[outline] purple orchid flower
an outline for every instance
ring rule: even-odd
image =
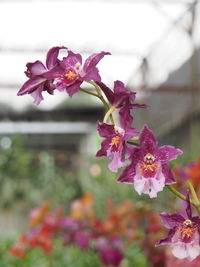
[[[95,240],[94,245],[96,250],[100,253],[100,257],[102,262],[105,266],[109,265],[114,266],[119,266],[124,257],[123,253],[122,255],[123,244],[122,240],[120,238],[116,237],[109,238],[103,237],[99,237]]]
[[[160,216],[164,224],[169,230],[167,237],[163,239],[156,243],[156,247],[157,246],[168,244],[172,246],[172,252],[174,256],[180,259],[184,259],[185,258],[191,261],[197,257],[200,253],[200,216],[192,216],[192,212],[190,203],[188,195],[187,198],[187,202],[186,215],[184,216],[180,214],[176,213],[170,215],[164,212],[160,214]]]
[[[104,123],[98,123],[98,129],[97,127],[100,136],[105,138],[101,145],[101,149],[97,152],[96,157],[99,157],[106,156],[111,159],[111,161],[108,166],[111,171],[115,172],[120,168],[124,166],[125,162],[125,155],[129,146],[125,142],[134,136],[138,134],[137,130],[133,128],[129,128],[129,129],[126,133],[125,129]]]
[[[57,66],[59,62],[58,57],[59,51],[62,49],[68,49],[65,47],[52,47],[48,52],[46,58],[46,66],[40,61],[36,61],[32,63],[27,63],[26,68],[27,66],[27,70],[25,72],[26,76],[29,78],[23,85],[17,94],[19,96],[27,94],[31,94],[34,99],[34,104],[38,105],[43,99],[42,92],[46,90],[49,94],[53,94],[54,88],[55,90],[55,85],[53,84],[53,80],[45,77],[43,76],[46,74]]]
[[[134,184],[135,189],[139,195],[144,194],[149,194],[150,198],[154,198],[157,197],[157,193],[163,190],[165,184],[170,184],[175,183],[172,172],[166,162],[176,159],[178,155],[182,154],[181,150],[169,145],[158,147],[158,143],[152,131],[151,131],[146,124],[141,131],[140,140],[140,147],[132,147],[130,155],[131,164],[123,171],[118,180],[118,182],[122,182]]]
[[[112,106],[119,110],[120,123],[121,125],[126,131],[131,130],[130,126],[131,126],[133,119],[133,118],[130,114],[130,109],[134,109],[145,108],[148,106],[146,105],[134,104],[133,101],[134,103],[136,97],[136,93],[129,90],[125,87],[123,82],[122,82],[118,80],[114,82],[114,87],[113,91],[109,88],[103,83],[101,82],[97,82],[97,83],[100,87],[104,93],[108,100],[111,106]]]
[[[100,82],[101,78],[99,74],[99,71],[96,66],[101,59],[106,55],[110,55],[110,53],[106,52],[104,52],[96,53],[87,58],[83,66],[82,65],[82,58],[80,54],[76,54],[71,51],[68,51],[68,56],[64,58],[61,62],[60,60],[59,66],[51,71],[45,74],[45,77],[49,79],[54,79],[54,84],[57,89],[64,92],[65,88],[69,96],[71,97],[76,93],[79,91],[80,86],[83,81],[87,81],[88,82],[92,80],[96,82]]]

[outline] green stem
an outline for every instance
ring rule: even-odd
[[[200,203],[195,191],[195,190],[191,182],[189,181],[187,181],[187,184],[193,198],[194,202],[198,205],[200,205]]]
[[[99,98],[103,104],[106,110],[108,111],[110,108],[109,104],[108,104],[101,93],[101,91],[99,87],[94,81],[92,81],[88,82],[88,83],[94,86],[97,92],[98,93],[94,95]],[[115,125],[115,124],[112,114],[110,114],[110,120],[113,125]]]
[[[186,200],[186,197],[178,191],[171,185],[166,185],[166,186],[172,193],[178,197],[183,200]],[[199,213],[200,211],[200,203],[196,203],[196,202],[190,199],[190,203],[196,208]]]
[[[130,140],[128,140],[127,143],[132,145],[139,146],[139,144]]]
[[[80,87],[80,91],[81,91],[88,94],[98,97],[99,97],[97,94],[92,92]]]

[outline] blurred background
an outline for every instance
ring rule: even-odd
[[[26,227],[29,210],[47,200],[54,207],[62,204],[67,210],[71,201],[82,196],[86,192],[92,192],[96,199],[96,209],[103,215],[104,201],[109,197],[117,203],[126,199],[140,202],[142,206],[150,203],[154,211],[160,211],[165,207],[166,211],[172,208],[169,201],[166,206],[165,197],[169,198],[168,192],[159,195],[159,201],[150,200],[137,196],[131,186],[116,184],[117,175],[107,172],[107,160],[93,158],[101,143],[96,132],[97,119],[101,120],[104,113],[101,103],[92,97],[80,93],[69,99],[67,95],[56,91],[54,95],[44,95],[45,100],[37,107],[32,104],[33,100],[30,95],[16,96],[18,90],[26,80],[24,73],[26,63],[38,60],[45,61],[46,52],[53,46],[65,46],[86,58],[93,53],[104,51],[111,52],[112,56],[105,57],[98,65],[103,82],[112,88],[114,80],[122,80],[129,89],[137,92],[137,103],[149,104],[149,109],[133,111],[135,127],[140,129],[145,122],[155,131],[161,145],[168,144],[181,148],[185,153],[178,163],[185,164],[198,159],[200,147],[200,87],[200,3],[196,0],[55,0],[0,0],[0,7],[0,147],[0,189],[1,201],[0,230],[4,239],[13,238]],[[160,265],[148,265],[148,262],[139,264],[133,266],[158,266]],[[6,258],[4,266],[11,266]],[[86,265],[76,265],[81,267]]]

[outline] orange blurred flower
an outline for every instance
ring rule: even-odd
[[[94,219],[96,216],[95,212],[93,208],[94,204],[94,198],[92,194],[91,193],[87,193],[80,199],[76,200],[71,204],[71,208],[70,217],[71,217],[76,220],[86,219],[90,220],[94,220]]]
[[[33,227],[41,223],[45,215],[49,212],[50,208],[49,204],[47,203],[43,203],[40,207],[33,209],[30,214],[30,221],[29,223],[31,227]]]

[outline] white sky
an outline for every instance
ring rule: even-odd
[[[90,53],[99,52],[103,50],[111,52],[113,56],[107,56],[100,62],[99,67],[102,78],[102,80],[111,86],[114,80],[119,79],[130,86],[134,86],[140,84],[140,75],[134,75],[141,62],[141,56],[149,55],[149,60],[150,71],[148,81],[150,85],[156,85],[164,81],[170,72],[179,67],[192,54],[192,45],[190,39],[181,27],[175,27],[165,35],[169,26],[169,20],[177,19],[185,10],[185,6],[171,1],[156,1],[162,3],[160,12],[149,1],[51,1],[4,1],[0,2],[0,23],[1,27],[0,42],[0,94],[1,102],[12,103],[18,109],[32,102],[31,96],[16,97],[17,87],[21,85],[26,79],[24,73],[26,63],[45,59],[45,52],[33,52],[40,50],[46,51],[53,46],[64,45],[76,52],[82,52],[85,57]],[[49,96],[49,101],[43,101],[41,108],[51,108],[63,99],[63,95],[58,93],[55,97]],[[16,85],[16,91],[9,89],[3,85]],[[186,16],[182,23],[187,26],[190,18]],[[199,35],[195,34],[195,42],[199,43]]]

